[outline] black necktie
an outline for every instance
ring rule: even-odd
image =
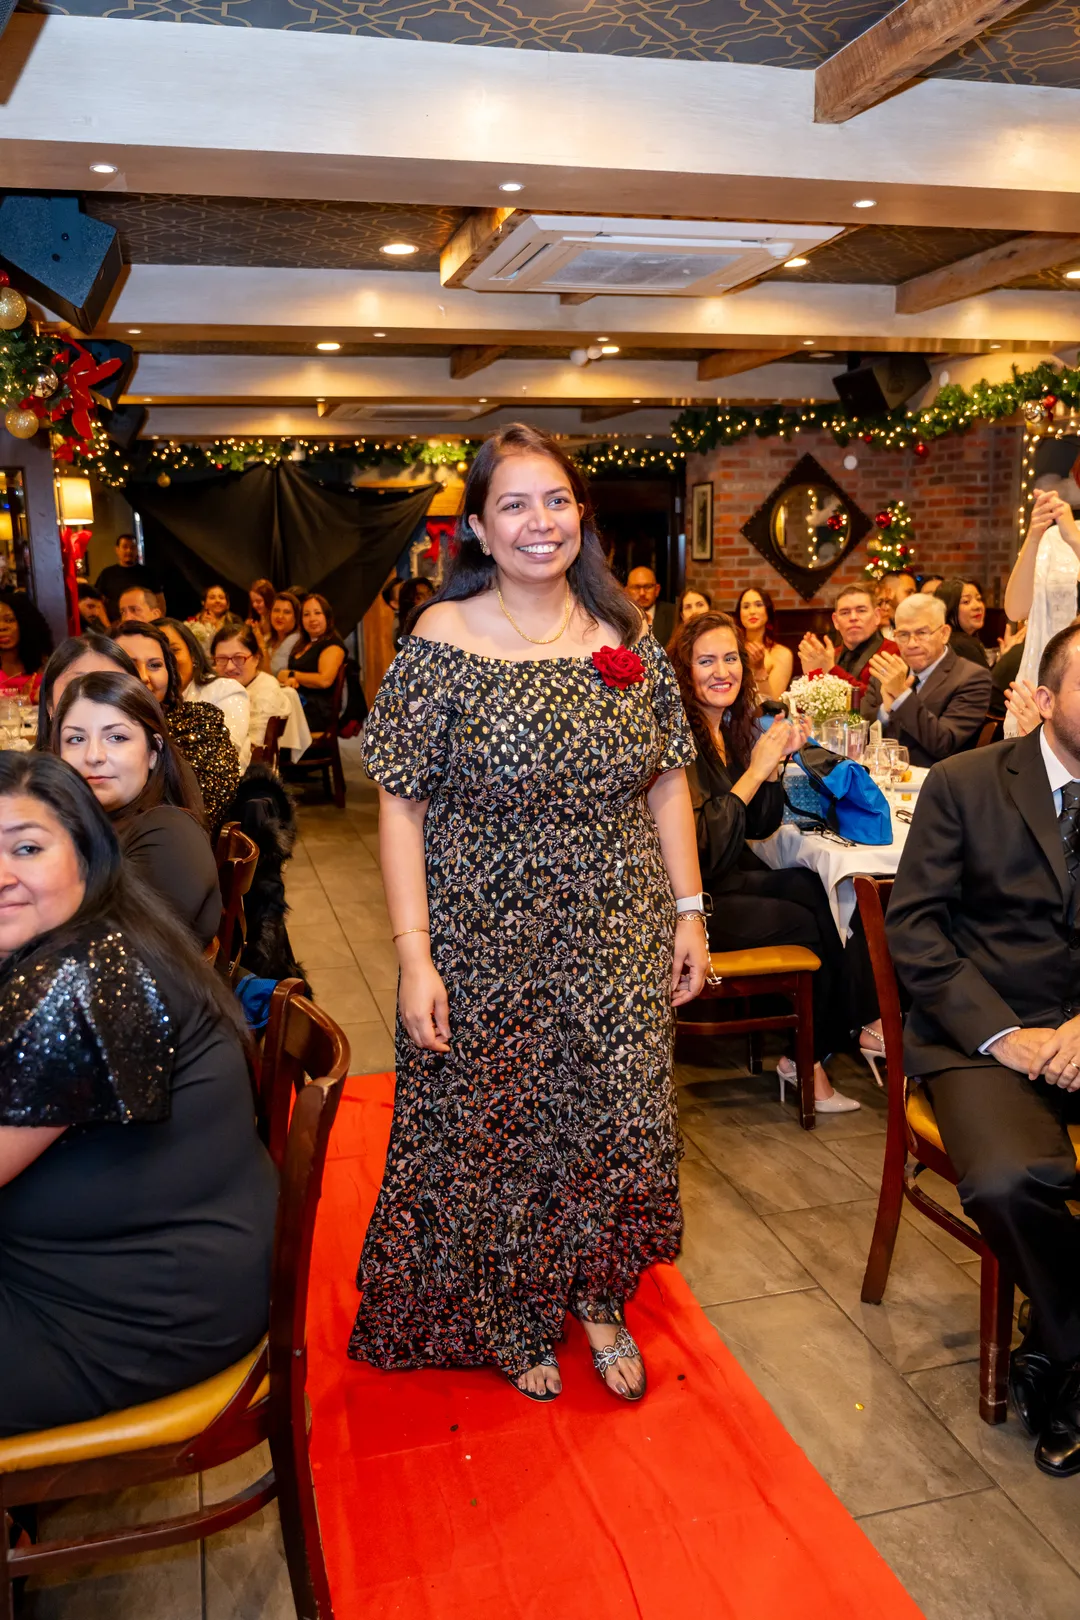
[[[1073,781],[1064,785],[1062,789],[1062,804],[1059,820],[1059,824],[1064,848],[1066,864],[1070,879],[1075,881],[1080,865],[1080,782]]]

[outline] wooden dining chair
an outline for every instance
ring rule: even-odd
[[[259,856],[258,845],[234,822],[227,822],[221,828],[215,848],[222,899],[222,912],[217,932],[218,950],[215,962],[217,969],[231,984],[235,983],[246,938],[246,922],[243,902],[252,885]]]
[[[0,1537],[0,1620],[13,1620],[13,1583],[25,1577],[201,1539],[238,1524],[276,1498],[297,1620],[334,1620],[309,1458],[305,1388],[307,1361],[305,1325],[313,1235],[328,1144],[342,1089],[342,1079],[319,1076],[301,1087],[294,1104],[281,1159],[282,1172],[273,1256],[268,1335],[247,1356],[215,1377],[170,1396],[86,1422],[0,1439],[0,1520],[12,1508],[139,1487],[216,1468],[269,1442],[271,1469],[227,1498],[172,1517],[10,1548],[6,1531]],[[290,1044],[313,1062],[332,1048],[335,1068],[348,1068],[348,1046],[336,1025],[328,1043],[327,1020],[300,997],[289,996]]]
[[[992,743],[1000,737],[1003,724],[1001,717],[992,714],[988,714],[980,729],[974,745],[975,748],[981,748]]]
[[[251,748],[251,763],[264,763],[273,769],[277,769],[280,740],[285,730],[287,722],[286,717],[279,715],[271,715],[267,721],[263,743]]]
[[[893,881],[858,874],[853,882],[869,951],[883,1032],[887,1094],[887,1130],[883,1171],[876,1221],[861,1292],[864,1303],[881,1304],[887,1284],[899,1225],[905,1199],[942,1230],[947,1232],[980,1258],[980,1345],[979,1412],[987,1424],[999,1424],[1007,1418],[1007,1382],[1013,1323],[1014,1283],[1004,1272],[976,1227],[939,1203],[918,1182],[927,1169],[956,1186],[959,1177],[945,1149],[927,1092],[904,1074],[903,1027],[898,985],[886,937],[885,914]],[[1080,1125],[1068,1128],[1080,1167]]]
[[[272,992],[266,1029],[253,1076],[259,1132],[273,1160],[280,1169],[288,1137],[290,1114],[296,1098],[313,1076],[339,1080],[347,1075],[350,1056],[349,1045],[338,1025],[305,995],[303,980],[293,978],[280,981]]]
[[[795,1053],[800,1124],[805,1131],[815,1129],[812,976],[821,967],[818,956],[801,946],[773,946],[711,954],[710,973],[699,996],[679,1010],[678,1031],[701,1036],[749,1035],[751,1073],[760,1070],[759,1036],[762,1032],[792,1029],[795,1035]],[[691,1014],[702,1002],[743,1001],[743,1010],[732,1017],[722,1018]],[[751,1012],[749,998],[774,995],[788,999],[790,1012],[767,1015]]]
[[[310,770],[320,770],[323,778],[323,789],[327,797],[332,796],[338,809],[344,809],[346,800],[346,787],[340,752],[340,713],[348,669],[348,659],[345,659],[330,691],[333,720],[327,731],[314,735],[311,743],[300,759],[288,767],[288,779],[298,778]]]

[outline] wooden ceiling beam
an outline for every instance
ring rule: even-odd
[[[506,346],[495,345],[477,346],[470,345],[456,348],[450,356],[450,377],[455,380],[465,379],[493,364],[508,352]]]
[[[1037,274],[1072,260],[1080,261],[1080,236],[1034,233],[1017,237],[901,283],[896,289],[896,313],[902,315],[916,314],[989,291],[1021,278]]]
[[[466,217],[440,253],[440,279],[443,286],[452,287],[463,286],[467,277],[488,255],[499,240],[505,227],[518,213],[518,209],[505,207],[475,210]]]
[[[697,380],[704,381],[736,375],[775,362],[780,361],[802,350],[788,347],[777,349],[728,349],[706,355],[698,361]]]
[[[952,52],[1019,8],[1027,0],[905,0],[818,67],[815,73],[815,123],[841,124],[875,105]]]
[[[607,404],[581,407],[580,414],[582,424],[590,424],[633,413],[641,408],[628,402],[614,402]]]

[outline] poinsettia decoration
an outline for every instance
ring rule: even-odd
[[[0,406],[6,414],[21,413],[28,426],[19,425],[18,437],[33,437],[33,427],[28,415],[36,417],[39,427],[49,430],[54,436],[53,451],[56,460],[70,464],[77,453],[85,453],[91,446],[97,411],[92,390],[121,368],[121,359],[113,358],[101,363],[77,341],[37,333],[29,317],[15,330],[0,331]]]

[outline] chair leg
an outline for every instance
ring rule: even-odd
[[[995,1425],[1007,1420],[1007,1389],[1013,1322],[1014,1283],[1003,1275],[997,1260],[987,1249],[982,1255],[980,1281],[980,1385],[979,1406],[980,1416],[986,1424]]]
[[[880,1304],[887,1284],[904,1201],[904,1177],[907,1159],[906,1141],[889,1124],[888,1128],[876,1220],[861,1291],[861,1298],[864,1303]]]
[[[814,1088],[813,1024],[812,981],[810,973],[800,973],[796,976],[795,1007],[797,1019],[795,1038],[796,1053],[795,1058],[799,1098],[800,1124],[804,1130],[814,1130],[816,1123]]]
[[[277,1488],[277,1498],[283,1540],[297,1620],[335,1620],[325,1562],[310,1463],[303,1399],[301,1392],[299,1416],[273,1425],[269,1441]]]
[[[345,809],[346,796],[345,781],[338,744],[335,737],[331,762],[335,806],[339,809]]]
[[[760,1031],[753,1031],[748,1034],[747,1040],[748,1052],[748,1069],[751,1074],[758,1074],[762,1072],[762,1036]]]

